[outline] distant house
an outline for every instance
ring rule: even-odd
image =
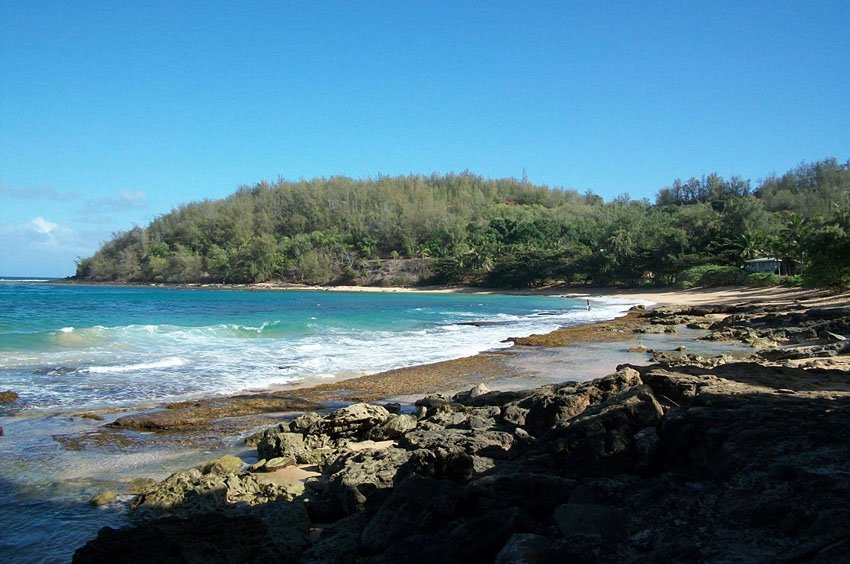
[[[745,261],[745,268],[748,273],[760,273],[783,274],[783,261],[774,257],[767,257],[748,260]]]

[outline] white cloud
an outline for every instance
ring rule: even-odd
[[[78,194],[74,192],[62,192],[48,186],[15,188],[4,184],[0,184],[0,193],[16,199],[27,200],[50,200],[60,202],[64,202],[73,201],[78,199]]]
[[[42,234],[49,235],[57,229],[58,225],[44,218],[45,217],[38,216],[32,220],[29,224],[30,227],[36,231]]]

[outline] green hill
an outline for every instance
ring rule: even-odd
[[[225,199],[186,204],[154,220],[149,226],[119,233],[92,256],[78,261],[76,279],[98,281],[186,283],[191,282],[244,283],[277,280],[315,284],[373,284],[462,283],[499,287],[531,286],[554,282],[603,284],[696,283],[709,271],[721,282],[740,276],[743,260],[757,256],[777,256],[816,285],[850,285],[850,164],[828,159],[812,164],[803,164],[781,176],[771,176],[752,189],[749,181],[712,175],[675,182],[659,191],[655,204],[622,197],[607,203],[594,194],[538,186],[514,179],[489,180],[469,173],[444,175],[385,177],[367,180],[338,177],[244,187]]]

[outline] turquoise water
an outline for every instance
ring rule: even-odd
[[[122,505],[96,510],[85,502],[102,489],[119,489],[134,476],[162,477],[220,453],[213,446],[207,451],[137,449],[68,451],[51,438],[56,434],[91,431],[103,423],[71,417],[77,411],[113,407],[129,408],[165,401],[294,383],[304,379],[358,375],[417,364],[456,358],[507,346],[504,339],[617,316],[630,304],[599,300],[589,312],[584,302],[557,297],[460,294],[312,292],[71,286],[0,280],[0,390],[14,389],[21,397],[14,405],[0,406],[0,425],[6,430],[0,444],[0,561],[67,561],[74,550],[105,525],[119,526],[123,518]]]
[[[0,386],[20,392],[23,411],[103,408],[268,387],[309,378],[362,374],[469,355],[489,349],[507,346],[503,339],[554,329],[559,326],[612,317],[622,306],[601,304],[589,313],[583,302],[555,297],[453,294],[260,291],[74,286],[2,283],[0,287]]]

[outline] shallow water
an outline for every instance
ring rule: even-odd
[[[586,311],[585,302],[556,297],[453,294],[353,293],[69,286],[0,281],[0,390],[13,389],[21,395],[17,403],[0,407],[0,424],[6,431],[0,442],[0,556],[1,561],[67,561],[74,550],[106,525],[119,526],[124,520],[124,503],[98,509],[87,504],[88,499],[107,488],[121,493],[130,479],[141,476],[162,479],[172,472],[229,452],[243,451],[236,436],[203,450],[178,449],[173,446],[100,447],[75,452],[62,447],[52,436],[96,429],[104,423],[71,416],[76,412],[114,407],[131,408],[171,400],[233,392],[340,375],[350,376],[471,355],[486,350],[507,347],[506,338],[544,332],[560,327],[613,318],[626,310],[634,302],[596,300],[592,311]]]

